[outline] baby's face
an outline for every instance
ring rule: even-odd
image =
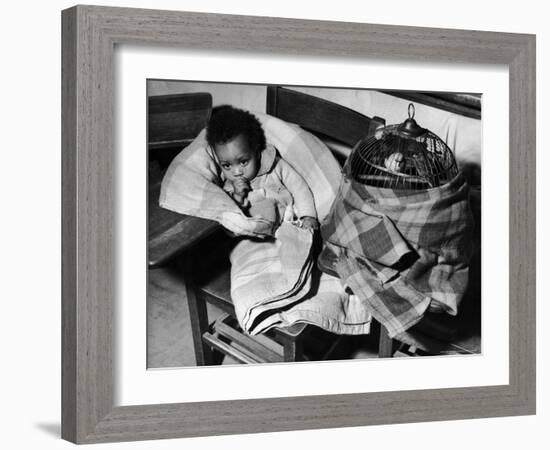
[[[246,181],[250,181],[257,175],[260,165],[260,160],[259,155],[250,148],[247,141],[243,135],[240,135],[224,144],[217,144],[214,149],[218,158],[225,177],[231,181],[233,181],[244,178]]]

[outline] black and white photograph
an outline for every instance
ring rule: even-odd
[[[147,79],[148,218],[147,251],[147,368],[165,368],[241,364],[285,363],[383,358],[448,357],[481,354],[481,266],[482,94],[476,93],[440,92],[249,84]]]

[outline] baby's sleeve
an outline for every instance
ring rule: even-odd
[[[317,218],[313,194],[305,180],[291,165],[281,158],[276,165],[282,182],[291,194],[293,198],[295,207],[299,217],[309,216],[312,217]]]

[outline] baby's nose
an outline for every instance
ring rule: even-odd
[[[236,176],[240,176],[244,173],[243,172],[242,168],[238,167],[240,168],[234,168],[233,171],[233,175]]]

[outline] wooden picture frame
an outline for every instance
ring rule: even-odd
[[[535,39],[533,35],[225,15],[88,6],[76,6],[62,12],[62,121],[63,180],[62,383],[62,438],[78,443],[86,443],[357,426],[379,424],[535,414]],[[284,54],[356,58],[379,57],[420,61],[448,61],[479,64],[505,64],[509,67],[510,105],[510,178],[509,383],[505,385],[368,393],[113,407],[113,297],[114,293],[113,236],[113,93],[113,47],[120,43],[172,46],[206,50],[234,50]]]

